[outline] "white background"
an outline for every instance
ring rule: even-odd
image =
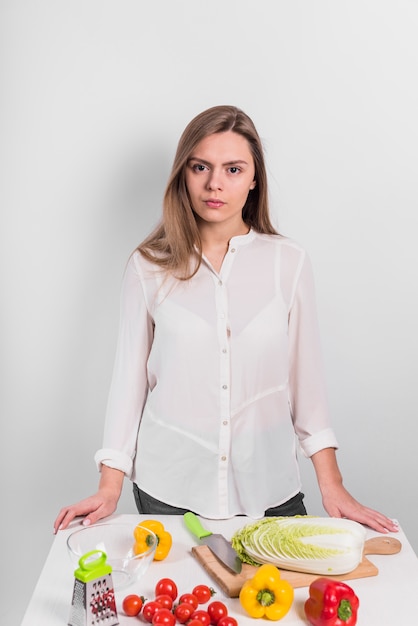
[[[339,460],[347,486],[359,500],[399,520],[416,551],[418,547],[417,512],[417,362],[418,90],[418,4],[412,0],[238,0],[214,0],[204,3],[188,0],[70,0],[3,0],[0,6],[1,76],[1,223],[0,227],[1,275],[1,427],[2,560],[1,611],[9,626],[19,623],[53,538],[52,525],[59,508],[93,492],[98,480],[92,456],[100,444],[117,331],[120,282],[126,259],[159,218],[162,195],[179,135],[188,121],[203,109],[216,104],[237,104],[253,118],[266,148],[273,214],[280,230],[306,246],[314,266],[324,354],[334,426],[340,443]],[[309,513],[324,514],[310,462],[301,459],[304,488]],[[128,482],[119,507],[120,512],[136,512]]]

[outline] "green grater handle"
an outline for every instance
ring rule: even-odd
[[[111,566],[106,563],[107,556],[105,552],[101,550],[93,550],[83,555],[79,560],[79,568],[74,573],[76,578],[83,582],[87,582],[93,579],[105,576],[111,572],[112,570]],[[91,558],[96,555],[97,555],[97,558]]]

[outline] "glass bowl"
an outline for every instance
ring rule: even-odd
[[[96,550],[101,550],[107,555],[106,561],[112,568],[112,580],[114,589],[121,589],[138,580],[147,570],[153,560],[158,541],[157,536],[147,529],[150,545],[142,552],[138,554],[133,553],[134,541],[134,529],[136,525],[122,523],[118,524],[112,523],[103,523],[86,527],[72,533],[67,540],[67,546],[69,554],[75,569],[79,567],[79,559],[87,553]]]

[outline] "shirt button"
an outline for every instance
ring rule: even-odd
[[[222,389],[226,390],[228,387],[225,383],[223,386],[222,384]]]
[[[223,348],[222,351],[223,354],[226,354],[227,353],[227,349],[225,348]]]
[[[226,461],[227,456],[226,458],[226,456],[222,456],[221,459],[222,461]]]
[[[224,420],[223,423],[223,425],[226,425],[224,426],[228,425],[228,421],[226,420]]]
[[[222,280],[219,280],[218,283],[219,286],[222,286],[223,282],[222,284]]]
[[[234,248],[233,248],[231,249],[231,253],[233,253],[237,250]]]

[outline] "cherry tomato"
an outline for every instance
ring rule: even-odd
[[[196,619],[193,619],[188,622],[187,626],[203,626],[202,622]]]
[[[153,626],[175,626],[176,623],[176,619],[172,611],[166,608],[161,608],[155,612],[153,616],[152,621]]]
[[[238,626],[238,621],[233,617],[229,615],[223,617],[218,621],[217,626]]]
[[[144,599],[135,594],[132,594],[127,596],[123,599],[122,606],[124,613],[128,616],[137,616],[141,610],[143,605]]]
[[[172,579],[168,578],[161,578],[157,583],[155,589],[155,596],[162,595],[170,595],[173,601],[177,598],[178,592],[177,585]]]
[[[196,585],[192,591],[192,594],[196,596],[198,600],[199,604],[204,604],[208,602],[215,593],[216,593],[214,589],[204,584]]]
[[[197,609],[192,613],[191,618],[192,619],[196,619],[202,622],[203,626],[210,626],[211,622],[211,620],[210,616],[208,612],[202,609]]]
[[[154,600],[145,603],[142,610],[142,614],[144,618],[147,622],[152,623],[153,618],[156,612],[157,612],[163,609],[162,608],[160,604]]]
[[[173,604],[173,600],[171,596],[167,594],[160,594],[155,597],[154,600],[160,604],[162,608],[166,608],[170,610],[172,609]]]
[[[228,612],[227,608],[225,604],[219,601],[212,601],[207,607],[207,611],[209,614],[211,621],[212,626],[216,626],[221,618],[227,616]]]
[[[178,622],[182,624],[186,623],[190,619],[193,612],[194,612],[194,608],[191,604],[187,603],[181,603],[176,606],[174,610],[174,614]]]
[[[179,601],[181,603],[187,603],[191,605],[195,610],[199,607],[198,606],[199,603],[197,598],[194,594],[190,593],[185,593],[180,596]]]

